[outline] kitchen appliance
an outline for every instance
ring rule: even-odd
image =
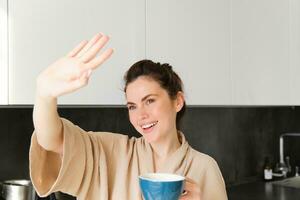
[[[288,173],[291,173],[291,167],[289,161],[289,157],[286,157],[286,163],[284,160],[284,138],[292,136],[293,137],[300,137],[300,133],[285,133],[280,135],[279,144],[279,151],[280,149],[279,155],[280,159],[276,166],[275,171],[279,172],[281,172],[277,175],[282,176],[285,178],[287,177]]]
[[[34,200],[35,196],[35,192],[32,185],[30,180],[8,180],[0,183],[0,185],[1,197],[5,199],[6,200]]]

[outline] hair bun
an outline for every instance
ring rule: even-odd
[[[161,65],[163,67],[170,71],[173,71],[172,66],[170,64],[166,63],[165,63]]]

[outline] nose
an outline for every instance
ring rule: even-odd
[[[143,107],[142,106],[139,110],[138,115],[138,119],[141,120],[147,119],[149,115],[148,114],[147,110]]]

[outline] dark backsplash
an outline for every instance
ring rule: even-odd
[[[300,132],[300,107],[188,107],[182,123],[182,129],[191,146],[200,151],[208,154],[216,159],[220,167],[227,185],[238,184],[247,181],[260,178],[265,157],[268,156],[274,165],[279,159],[279,134],[286,132]],[[1,156],[0,175],[0,180],[23,178],[29,178],[28,169],[28,153],[30,142],[30,138],[33,130],[32,115],[32,107],[22,108],[0,107],[0,152]],[[118,132],[132,136],[140,136],[130,124],[128,118],[126,107],[88,107],[72,108],[66,107],[64,108],[59,108],[60,115],[70,120],[81,127],[86,130]],[[292,166],[300,165],[300,155],[298,154],[300,147],[300,138],[287,138],[286,147],[285,155],[290,155]]]

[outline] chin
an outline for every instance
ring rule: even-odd
[[[144,133],[144,131],[142,130],[138,130],[138,131],[143,137],[147,143],[152,143],[156,142],[159,138],[158,139],[159,134],[160,133],[156,130],[151,131],[153,132],[148,133]]]
[[[148,135],[148,136],[144,134],[143,135],[143,136],[146,142],[149,143],[155,143],[157,141],[157,137],[153,136],[155,137]]]

